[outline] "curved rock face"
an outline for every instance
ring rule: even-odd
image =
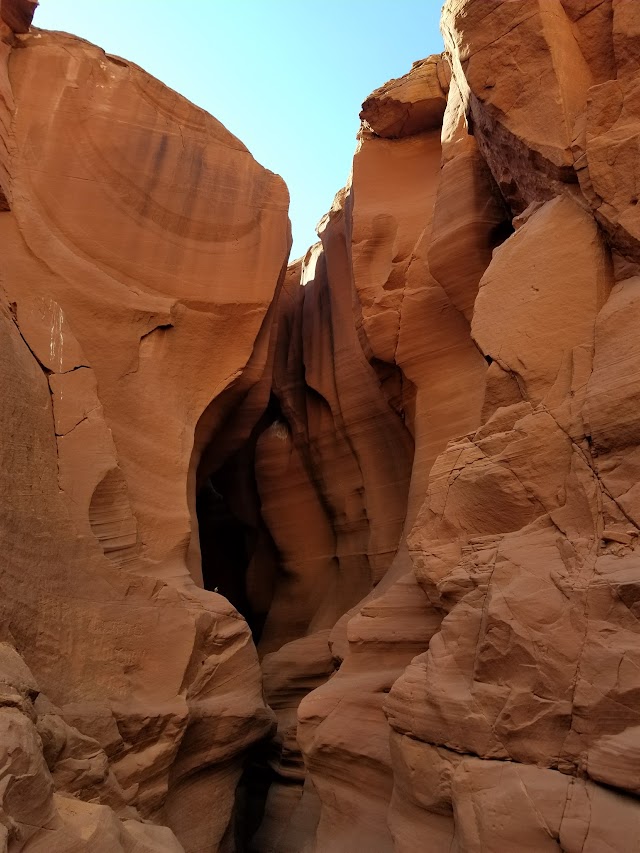
[[[416,62],[406,76],[380,87],[364,102],[352,174],[318,227],[319,242],[288,268],[287,192],[219,123],[130,64],[68,35],[29,31],[33,2],[0,3],[1,360],[0,531],[4,547],[0,586],[0,851],[333,853],[443,851],[636,851],[640,826],[638,668],[638,417],[640,244],[636,226],[638,16],[628,0],[447,0],[441,18],[447,53]]]
[[[12,735],[2,739],[20,792],[3,800],[8,850],[217,850],[229,833],[236,786],[248,747],[271,731],[273,715],[264,705],[258,661],[247,624],[223,597],[202,590],[194,497],[199,457],[227,412],[240,404],[264,370],[270,321],[269,308],[280,285],[290,243],[286,189],[281,179],[260,167],[240,142],[212,118],[137,68],[71,36],[34,31],[21,35],[31,3],[3,3],[3,106],[0,180],[7,208],[0,216],[3,249],[0,376],[3,443],[0,451],[2,570],[0,575],[2,639],[20,650],[44,696],[24,718],[6,719]],[[33,812],[28,814],[24,774],[34,779]],[[158,833],[141,818],[172,827]]]

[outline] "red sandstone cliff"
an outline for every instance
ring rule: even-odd
[[[0,453],[2,568],[0,580],[4,656],[0,679],[11,693],[0,709],[3,778],[0,830],[12,851],[182,850],[169,825],[186,850],[218,849],[228,829],[244,752],[272,729],[272,713],[264,704],[257,656],[245,621],[222,596],[202,591],[195,511],[195,476],[200,454],[231,406],[245,400],[264,370],[272,311],[289,248],[288,197],[282,181],[256,164],[243,145],[216,121],[132,65],[73,37],[36,31],[21,35],[8,30],[32,4],[3,4],[4,74],[0,181],[8,210],[0,214],[2,250],[0,371],[2,448]],[[16,647],[33,674],[14,661]]]
[[[285,270],[290,245],[286,188],[217,122],[133,65],[71,36],[28,30],[35,3],[1,0],[0,81],[0,389],[0,541],[0,849],[8,853],[196,853],[243,850],[285,853],[553,851],[633,853],[640,833],[638,758],[638,445],[640,217],[636,187],[640,16],[630,0],[447,0],[441,18],[447,53],[421,61],[365,99],[351,177],[318,227],[320,242]]]
[[[462,0],[445,4],[442,20],[448,54],[415,64],[410,74],[375,91],[363,106],[362,127],[349,184],[319,227],[321,242],[303,261],[302,316],[326,315],[324,345],[312,347],[313,333],[302,334],[304,370],[291,358],[285,380],[274,375],[274,391],[283,401],[301,375],[312,377],[293,412],[283,408],[291,425],[316,401],[319,379],[338,394],[331,411],[345,412],[349,431],[371,418],[364,444],[349,443],[362,477],[356,486],[327,461],[315,469],[316,490],[323,495],[329,470],[346,506],[365,504],[359,520],[369,533],[360,546],[369,566],[371,591],[330,630],[322,623],[263,659],[267,694],[278,714],[282,753],[272,761],[275,777],[254,850],[379,851],[634,850],[638,833],[635,768],[637,626],[633,610],[638,520],[635,507],[636,349],[633,340],[637,250],[633,148],[638,130],[632,99],[636,80],[633,3],[511,3]],[[408,479],[404,441],[396,439],[388,452],[375,447],[392,432],[384,420],[391,413],[415,443]],[[302,441],[292,426],[292,446],[312,457],[327,451],[328,438],[307,432]],[[383,481],[386,526],[377,521],[376,476]],[[381,579],[379,562],[402,526],[396,552]],[[327,669],[326,638],[337,670],[321,687],[314,685]],[[357,339],[360,351],[341,359],[343,341]],[[289,527],[299,508],[292,488],[286,518]],[[363,404],[367,375],[379,391]],[[276,486],[259,481],[268,507]],[[406,496],[406,506],[393,498],[392,483]],[[291,343],[299,333],[288,320],[285,333]]]

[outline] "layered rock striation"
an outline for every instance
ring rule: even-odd
[[[280,287],[290,244],[286,189],[281,179],[260,167],[241,143],[212,118],[129,63],[71,36],[18,26],[35,4],[2,2],[3,99],[0,183],[7,208],[0,216],[2,246],[0,367],[2,442],[0,453],[2,568],[0,575],[1,640],[20,651],[32,674],[28,697],[41,693],[32,709],[7,712],[11,737],[3,738],[2,824],[9,850],[165,850],[190,850],[219,849],[229,834],[236,786],[247,749],[273,729],[273,714],[264,704],[258,658],[246,623],[224,597],[202,590],[194,487],[200,456],[231,409],[244,403],[264,371],[274,297]]]
[[[640,53],[634,4],[625,0],[447,0],[441,16],[446,52],[419,62],[365,99],[351,177],[318,227],[319,242],[290,266],[286,187],[219,123],[135,66],[74,37],[30,28],[34,2],[3,0],[0,4],[0,389],[0,534],[0,849],[8,853],[215,853],[320,853],[446,851],[635,851],[640,830],[637,590],[640,586],[638,456],[640,224],[635,183]]]
[[[255,850],[378,851],[633,850],[640,816],[635,775],[637,627],[633,609],[638,521],[635,507],[634,316],[637,242],[633,232],[635,128],[631,95],[637,80],[631,3],[512,3],[451,0],[442,11],[447,54],[417,63],[408,75],[377,90],[365,102],[351,179],[319,227],[321,242],[302,262],[303,304],[316,300],[315,290],[326,289],[331,315],[329,342],[356,335],[361,354],[378,383],[377,402],[367,408],[385,433],[389,431],[375,409],[383,399],[414,442],[408,479],[402,442],[374,465],[378,475],[389,461],[401,481],[406,503],[385,492],[388,519],[397,513],[396,550],[381,578],[373,567],[379,550],[369,551],[372,585],[360,604],[348,607],[327,636],[337,671],[301,699],[300,666],[306,656],[309,676],[319,671],[321,630],[285,645],[265,658],[270,672],[276,658],[292,676],[289,705],[299,701],[297,719],[299,806],[291,810],[291,777],[274,761],[276,776]],[[354,406],[353,425],[363,416],[358,396],[347,397],[339,360],[318,357],[314,367],[304,353],[305,375],[332,364],[342,413]],[[381,534],[368,460],[359,454],[371,527]],[[292,718],[279,714],[283,756],[292,754]],[[303,445],[307,454],[323,441],[308,434]],[[293,424],[308,404],[302,400],[287,421]],[[276,374],[273,391],[281,397],[286,385]],[[345,331],[340,307],[351,305]],[[272,696],[283,696],[281,673]],[[287,519],[298,511],[293,498]]]

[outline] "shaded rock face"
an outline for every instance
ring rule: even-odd
[[[640,582],[638,481],[639,241],[636,225],[638,16],[628,0],[448,0],[442,15],[447,54],[424,59],[365,99],[351,177],[318,227],[319,242],[290,266],[286,187],[218,122],[134,66],[74,37],[29,29],[35,4],[25,0],[0,2],[0,389],[0,541],[0,849],[6,853],[217,853],[321,853],[445,851],[636,851],[640,825],[637,588]]]

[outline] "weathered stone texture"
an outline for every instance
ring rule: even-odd
[[[557,851],[635,853],[640,829],[640,656],[638,639],[640,471],[640,228],[638,194],[640,15],[631,0],[447,0],[441,18],[447,53],[420,61],[365,99],[351,177],[318,227],[319,242],[288,268],[287,192],[222,125],[130,64],[68,35],[29,31],[33,2],[0,3],[0,280],[0,534],[0,849],[8,853],[165,853],[277,853]]]

